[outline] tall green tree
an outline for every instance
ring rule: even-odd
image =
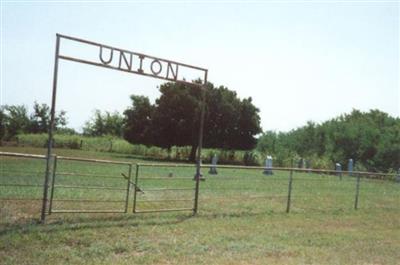
[[[5,105],[3,107],[4,113],[3,124],[5,132],[5,140],[8,140],[20,133],[29,132],[30,122],[27,109],[24,105]]]
[[[161,95],[153,105],[143,99],[147,104],[138,104],[138,100],[132,97],[133,106],[125,112],[126,118],[126,128],[132,128],[125,131],[124,136],[129,142],[153,145],[169,149],[173,146],[191,146],[190,160],[194,160],[198,144],[202,95],[202,90],[198,87],[172,83],[166,83],[160,86]],[[236,93],[223,86],[216,88],[212,83],[208,83],[206,89],[206,99],[204,133],[204,147],[231,149],[252,149],[256,143],[255,135],[261,132],[260,124],[259,111],[252,103],[251,98],[240,100]],[[143,120],[136,119],[136,125],[132,117],[141,117],[139,112],[144,110],[147,118]],[[131,129],[136,128],[135,134]],[[146,135],[146,140],[141,136]]]
[[[31,133],[47,133],[50,127],[50,107],[46,104],[40,104],[34,101],[33,112],[30,116],[28,132]],[[67,123],[66,115],[65,111],[61,110],[60,112],[55,115],[55,130],[65,127]]]
[[[0,107],[0,129],[1,135],[4,140],[9,140],[21,133],[47,133],[49,129],[50,123],[50,108],[45,104],[40,104],[34,101],[33,112],[29,115],[27,108],[23,105],[4,105]],[[66,130],[69,129],[65,127],[67,123],[66,115],[66,111],[61,111],[55,114],[55,130]]]
[[[126,140],[132,143],[138,143],[146,145],[152,145],[153,143],[152,120],[155,107],[151,104],[148,98],[143,96],[138,96],[132,95],[131,98],[132,102],[132,106],[128,108],[124,111],[124,122],[123,135]]]
[[[83,128],[83,134],[91,136],[102,136],[107,135],[118,136],[118,137],[122,136],[123,126],[123,116],[117,112],[111,113],[107,111],[103,113],[99,110],[95,110],[93,116],[90,120],[86,122]]]

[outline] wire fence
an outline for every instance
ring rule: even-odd
[[[140,213],[174,211],[193,211],[196,197],[195,165],[181,164],[133,164],[128,162],[55,156],[51,160],[52,167],[47,185],[44,181],[46,156],[0,152],[1,158],[0,183],[0,210],[1,222],[9,223],[16,220],[36,218],[42,209],[42,202],[45,201],[45,215],[60,213]],[[264,212],[268,211],[285,212],[322,211],[356,209],[360,208],[367,209],[377,208],[400,209],[400,183],[396,183],[396,174],[390,174],[366,172],[353,172],[315,169],[250,167],[221,165],[213,168],[209,165],[202,165],[202,175],[199,187],[199,209],[204,212],[217,213]],[[48,196],[44,197],[45,188]]]

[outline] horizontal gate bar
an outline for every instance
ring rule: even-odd
[[[110,175],[93,174],[79,173],[62,172],[58,172],[55,174],[65,176],[75,176],[92,177],[109,178],[116,179],[120,179],[120,177],[113,177]]]
[[[86,162],[103,163],[110,164],[125,165],[129,165],[132,163],[120,161],[106,160],[93,159],[83,158],[74,157],[58,156],[58,159],[61,160],[77,161]]]
[[[137,211],[134,213],[147,213],[160,212],[164,212],[181,211],[193,211],[193,208],[177,208],[173,209],[165,209],[151,210],[147,210]]]
[[[52,210],[52,213],[124,213],[124,211],[110,210]]]
[[[53,201],[68,202],[90,202],[113,203],[125,202],[126,201],[120,200],[101,200],[85,199],[53,199]]]
[[[0,183],[0,187],[3,186],[9,186],[24,187],[43,187],[43,185],[35,184],[10,184]]]
[[[247,188],[201,188],[202,191],[217,191],[219,190],[224,191],[264,191],[266,190],[259,187],[258,189],[251,187]],[[278,187],[282,187],[283,185],[281,184],[282,186],[275,186]]]
[[[0,172],[3,173],[13,173],[28,174],[42,174],[45,172],[41,171],[25,171],[15,170],[1,169]]]
[[[42,201],[42,198],[0,198],[0,201],[27,201],[38,200]]]
[[[143,192],[150,191],[172,191],[176,190],[174,191],[185,190],[194,190],[194,188],[165,188],[161,189],[142,189]]]
[[[264,198],[281,198],[279,197],[285,198],[288,196],[286,195],[269,195],[267,196],[239,196],[233,197],[229,196],[225,197],[218,196],[220,197],[215,197],[201,198],[200,196],[200,200],[222,200],[226,201],[239,200],[248,200]]]
[[[175,180],[173,179],[178,180],[178,179],[181,180],[189,180],[193,181],[193,177],[141,177],[140,180]]]
[[[209,177],[205,178],[210,181],[236,181],[240,180],[257,181],[287,181],[287,179],[286,177],[278,178],[270,178],[267,176],[261,174],[258,176],[254,176],[236,177],[222,177],[224,176]]]
[[[164,200],[137,200],[137,202],[163,202],[178,201],[192,201],[195,199],[166,199]]]
[[[46,157],[45,155],[41,155],[29,154],[21,153],[5,152],[0,152],[0,156],[8,156],[17,157],[32,158],[36,158],[45,159]]]
[[[127,190],[123,188],[112,187],[104,186],[76,186],[58,185],[53,186],[56,188],[70,188],[75,189],[73,188],[80,189],[95,189],[112,190]]]
[[[172,164],[154,163],[149,163],[143,164],[139,163],[137,164],[141,167],[169,167],[167,168],[174,167],[178,167],[193,168],[197,166],[193,164]]]

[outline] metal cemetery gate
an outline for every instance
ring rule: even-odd
[[[113,161],[77,158],[58,156],[53,156],[53,168],[51,176],[51,181],[48,213],[123,213],[128,211],[129,197],[131,187],[132,163]],[[72,169],[79,167],[78,171]]]
[[[174,172],[170,169],[178,167],[177,165],[159,164],[137,164],[135,178],[134,182],[136,187],[134,190],[133,201],[133,212],[136,213],[157,212],[176,211],[193,211],[195,206],[196,191],[196,187],[193,177],[193,165],[179,165],[183,170],[179,172]]]
[[[50,121],[50,125],[48,135],[48,141],[44,182],[43,196],[41,216],[41,221],[45,222],[48,197],[48,188],[51,176],[51,166],[53,132],[55,121],[56,95],[57,93],[58,67],[60,60],[86,64],[114,70],[146,76],[197,87],[201,89],[202,99],[200,117],[198,150],[197,154],[195,196],[193,212],[197,212],[198,193],[200,177],[200,161],[203,137],[203,130],[205,106],[205,86],[207,83],[208,70],[204,68],[156,57],[90,41],[65,35],[57,34],[56,39],[55,62],[54,67]],[[60,52],[61,41],[66,42],[70,42],[84,46],[91,49],[97,49],[98,55],[97,59],[91,58],[76,57]],[[186,80],[196,79],[201,78],[203,83],[192,83]],[[194,73],[195,77],[187,78],[188,73]],[[126,196],[129,197],[129,189]]]
[[[49,204],[47,214],[58,213],[127,213],[131,207],[133,213],[163,212],[170,211],[193,211],[195,200],[196,183],[193,179],[193,171],[194,165],[179,165],[187,170],[179,173],[169,170],[177,165],[149,164],[134,164],[127,162],[78,158],[59,156],[52,156],[51,178],[49,188]]]

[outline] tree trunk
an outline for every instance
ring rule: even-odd
[[[191,162],[195,162],[196,160],[196,156],[197,144],[192,144],[191,149],[190,155],[189,157],[189,161]]]
[[[168,160],[171,160],[171,147],[170,145],[167,149],[168,156]]]

